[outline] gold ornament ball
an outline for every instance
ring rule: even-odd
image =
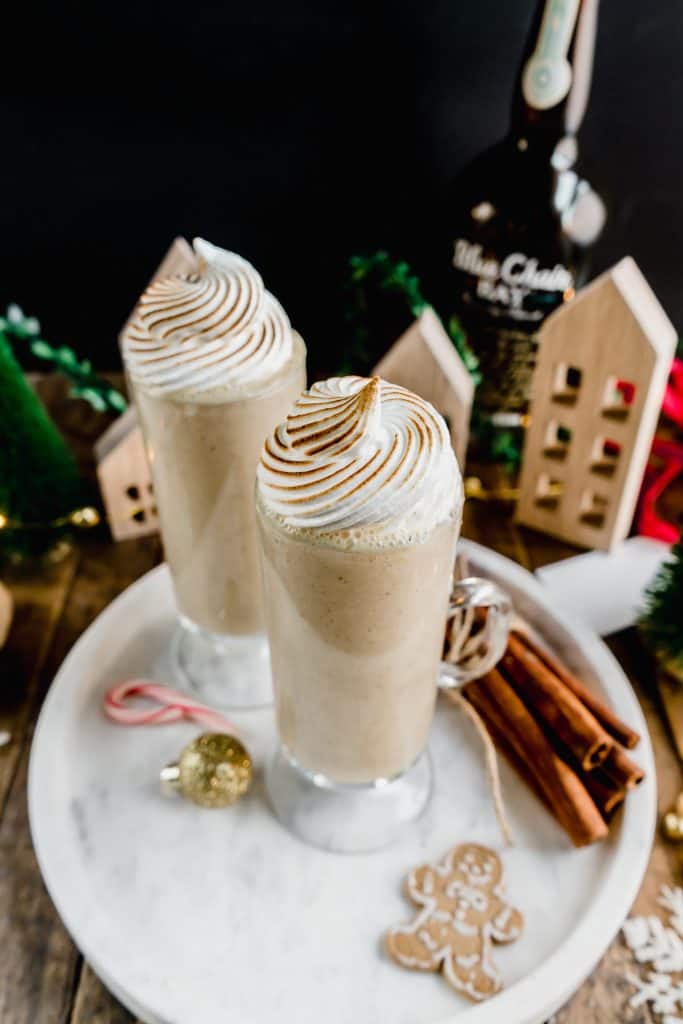
[[[669,812],[664,817],[662,825],[665,836],[672,841],[679,841],[683,840],[683,820],[676,812]]]
[[[177,766],[170,766],[170,770],[176,769],[173,784],[183,795],[198,805],[212,808],[229,806],[241,798],[247,791],[251,782],[253,769],[251,758],[243,744],[233,736],[218,733],[200,735],[182,751]]]

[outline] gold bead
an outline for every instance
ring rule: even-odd
[[[98,525],[100,521],[100,515],[96,508],[89,506],[75,510],[70,517],[70,521],[74,526],[81,527],[92,527]]]
[[[248,790],[252,777],[252,761],[245,747],[237,738],[223,733],[201,735],[184,748],[177,763],[168,766],[161,771],[162,788],[166,791],[177,791],[196,804],[206,807],[226,807],[240,799]]]
[[[669,812],[664,816],[662,824],[663,831],[666,837],[673,841],[679,841],[683,839],[683,820],[679,815],[674,812]]]

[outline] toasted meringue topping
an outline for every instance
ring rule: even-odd
[[[293,348],[292,330],[286,314],[275,298],[265,290],[261,277],[245,259],[195,238],[196,268],[189,272],[155,280],[146,289],[122,338],[124,359],[132,377],[144,385],[167,391],[203,390],[249,383],[275,375],[290,358]]]
[[[288,527],[330,533],[359,529],[385,528],[390,534],[412,535],[426,530],[461,510],[463,486],[444,420],[428,402],[403,388],[374,377],[370,379],[352,376],[321,381],[302,393],[287,418],[266,441],[258,471],[259,501],[268,513],[280,518]]]

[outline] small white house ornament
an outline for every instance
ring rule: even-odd
[[[633,259],[627,257],[579,292],[575,299],[557,309],[540,328],[538,357],[533,379],[529,429],[525,440],[516,521],[579,546],[608,550],[628,536],[676,345],[677,333]]]
[[[150,472],[135,408],[130,406],[105,432],[95,444],[98,481],[112,536],[116,541],[147,535],[158,531],[159,525]]]
[[[406,387],[430,402],[445,418],[449,428],[452,444],[462,469],[464,464],[469,432],[469,425],[474,389],[472,378],[434,310],[428,307],[387,352],[371,373],[400,386]]]

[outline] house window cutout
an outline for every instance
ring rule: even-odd
[[[139,524],[156,521],[158,518],[157,508],[155,504],[148,505],[145,499],[145,492],[148,492],[153,502],[153,485],[150,483],[141,485],[132,484],[125,489],[125,493],[128,499],[133,503],[127,514],[128,518]]]
[[[620,443],[612,439],[604,437],[598,437],[594,443],[591,458],[591,472],[599,474],[608,477],[612,477],[617,467],[622,450],[622,447]]]
[[[561,480],[553,478],[547,473],[541,473],[538,478],[536,490],[535,502],[537,506],[547,509],[553,509],[558,507],[563,491],[563,484]]]
[[[556,402],[567,405],[574,405],[577,400],[582,381],[582,371],[578,368],[567,363],[561,363],[556,366],[554,373],[552,400]]]
[[[580,521],[596,528],[600,528],[604,526],[609,502],[607,498],[591,490],[586,490],[582,497],[580,507]]]
[[[607,379],[602,407],[602,415],[613,419],[622,420],[626,419],[634,402],[637,388],[633,382],[613,376]]]
[[[543,453],[546,457],[560,461],[565,459],[569,450],[569,446],[572,436],[572,430],[556,420],[552,420],[549,424],[546,432],[544,444]]]

